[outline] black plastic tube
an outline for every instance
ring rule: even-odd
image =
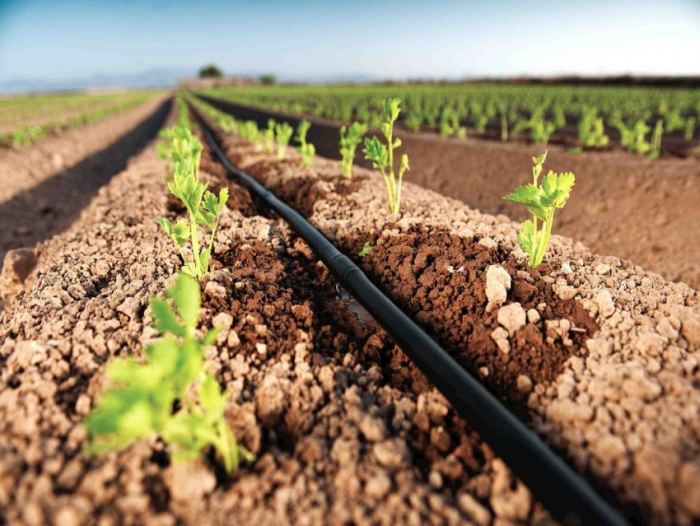
[[[340,282],[353,296],[387,331],[401,348],[479,434],[525,483],[556,518],[567,524],[594,525],[626,525],[623,517],[601,497],[533,432],[520,421],[481,384],[451,357],[445,350],[371,282],[358,266],[342,253],[319,231],[295,210],[282,201],[253,177],[235,168],[219,145],[212,131],[204,119],[195,111],[195,116],[209,145],[230,176],[241,183],[258,198],[287,222],[304,239]]]

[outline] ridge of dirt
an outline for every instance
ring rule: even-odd
[[[616,496],[627,508],[627,513],[638,520],[663,524],[691,524],[700,518],[698,490],[700,484],[700,310],[697,292],[685,285],[667,282],[660,276],[615,257],[594,255],[583,245],[555,235],[539,279],[563,301],[576,301],[600,329],[582,338],[582,353],[570,353],[552,381],[522,380],[530,424],[554,446],[563,451],[578,468]],[[486,247],[503,268],[516,263],[516,278],[525,267],[525,256],[517,245],[517,225],[503,216],[495,217],[469,209],[461,203],[408,183],[404,185],[402,214],[392,217],[385,212],[385,191],[380,177],[359,167],[354,174],[366,177],[355,193],[335,192],[338,164],[318,158],[314,169],[301,169],[297,154],[275,166],[251,145],[226,136],[227,151],[235,165],[253,175],[274,191],[291,187],[297,179],[314,199],[309,218],[332,241],[356,251],[366,240],[374,241],[377,255],[359,263],[394,295],[399,294],[406,279],[400,265],[419,264],[420,249],[406,254],[404,263],[391,260],[390,250],[420,231],[429,245],[441,235],[448,251],[451,246],[444,238],[446,232],[461,239],[465,255],[474,243]],[[580,337],[574,324],[557,324],[544,330],[562,342]],[[501,306],[518,315],[522,291],[513,286]],[[453,304],[442,303],[443,317],[467,324],[470,313],[452,311]],[[490,336],[504,347],[518,345],[515,332]],[[439,284],[449,288],[452,278],[445,267]],[[424,302],[405,293],[404,299],[410,310],[413,301]],[[438,285],[428,296],[446,294]],[[498,318],[504,330],[512,321]],[[308,183],[313,176],[319,178],[315,188]]]
[[[154,336],[148,298],[162,294],[180,266],[176,250],[154,222],[154,216],[176,212],[163,184],[165,165],[150,148],[130,161],[129,168],[106,184],[68,230],[40,244],[41,257],[35,278],[0,313],[0,521],[12,524],[228,524],[233,521],[245,524],[385,524],[540,523],[548,518],[527,489],[427,383],[376,325],[362,323],[336,296],[334,280],[306,246],[277,218],[260,216],[246,191],[231,184],[231,208],[225,209],[216,238],[212,270],[203,283],[203,327],[214,325],[222,329],[216,347],[206,352],[207,365],[229,392],[227,416],[239,439],[258,456],[228,481],[219,479],[206,463],[172,463],[163,444],[155,439],[141,441],[120,452],[93,459],[82,454],[86,434],[80,423],[101,391],[105,364],[114,357],[137,354]],[[205,175],[214,188],[222,182],[204,158]]]
[[[37,242],[61,231],[71,224],[100,187],[114,175],[126,167],[127,160],[150,142],[165,121],[171,104],[170,99],[161,97],[137,108],[88,126],[70,131],[17,152],[11,152],[0,161],[0,177],[4,181],[0,193],[0,223],[7,226],[0,233],[0,262],[9,249],[32,246]]]

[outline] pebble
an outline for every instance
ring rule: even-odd
[[[491,523],[491,514],[488,509],[481,504],[478,500],[468,493],[460,493],[457,499],[458,505],[464,514],[480,526],[485,526]]]
[[[502,305],[506,300],[508,291],[510,290],[512,281],[509,273],[502,267],[498,265],[490,265],[486,272],[486,287],[485,292],[488,302],[486,310],[489,312]]]
[[[535,309],[532,308],[527,310],[527,321],[530,323],[537,323],[541,318],[539,312]]]
[[[517,389],[521,392],[525,393],[529,393],[532,389],[533,383],[529,376],[521,374],[516,378],[516,383]]]
[[[599,312],[603,317],[607,318],[611,316],[615,311],[615,306],[612,297],[611,293],[606,289],[605,289],[598,292],[595,297],[594,300],[598,308]]]
[[[491,337],[494,341],[498,347],[500,351],[507,355],[510,351],[510,344],[508,338],[508,331],[502,327],[498,327],[491,332]]]
[[[411,458],[410,451],[404,440],[400,438],[396,438],[374,444],[372,451],[378,462],[386,468],[397,469],[410,463]]]
[[[218,283],[214,281],[209,281],[205,286],[204,291],[205,295],[212,298],[221,299],[226,299],[226,291],[225,287]]]
[[[169,488],[171,497],[176,501],[185,503],[202,498],[213,491],[216,485],[216,479],[213,473],[199,461],[197,462],[174,462],[167,468],[164,478]]]
[[[595,270],[598,274],[603,275],[610,273],[611,269],[610,265],[603,263],[599,263],[595,268]]]
[[[378,442],[384,440],[387,434],[387,430],[383,420],[379,418],[370,415],[366,415],[361,419],[358,427],[366,439],[371,442]]]
[[[391,479],[387,476],[382,474],[374,477],[368,480],[365,486],[365,492],[368,497],[376,499],[382,499],[391,489]]]
[[[235,348],[236,347],[240,344],[240,340],[238,334],[235,330],[231,330],[228,335],[227,341],[227,345],[231,348]]]
[[[500,308],[497,315],[497,320],[509,333],[511,335],[526,324],[526,313],[520,303],[516,302]]]
[[[221,330],[225,330],[230,329],[233,323],[233,317],[229,314],[225,312],[220,312],[212,318],[212,325],[217,328]]]

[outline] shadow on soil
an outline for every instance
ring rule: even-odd
[[[172,99],[167,99],[155,111],[136,126],[107,147],[85,158],[76,164],[59,172],[37,185],[0,204],[0,264],[3,260],[7,251],[17,247],[32,246],[41,241],[66,230],[80,214],[100,188],[110,181],[112,177],[125,169],[129,158],[138,153],[152,140],[163,125],[171,109]]]

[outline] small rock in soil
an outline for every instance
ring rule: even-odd
[[[486,288],[485,293],[488,300],[488,304],[486,310],[489,312],[501,306],[506,300],[507,294],[511,287],[511,276],[504,268],[499,265],[490,265],[486,272]]]
[[[526,324],[526,313],[521,304],[516,302],[500,308],[497,317],[498,321],[508,332],[511,335]]]

